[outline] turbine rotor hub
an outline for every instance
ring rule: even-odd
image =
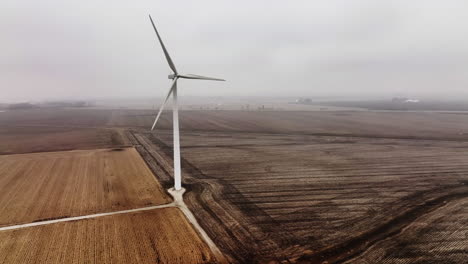
[[[168,79],[172,79],[172,80],[176,78],[178,76],[175,74],[169,74],[168,77]]]

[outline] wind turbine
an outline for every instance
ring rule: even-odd
[[[177,81],[179,78],[186,79],[206,80],[221,81],[226,81],[223,79],[221,79],[191,74],[179,74],[164,44],[150,15],[149,16],[150,20],[158,39],[170,68],[174,72],[167,77],[172,80],[172,82],[167,95],[164,101],[161,106],[153,124],[151,131],[153,131],[166,103],[171,95],[173,95],[173,126],[174,168],[174,186],[175,190],[182,190],[181,181],[181,174],[180,151],[179,122],[178,114],[177,91]]]

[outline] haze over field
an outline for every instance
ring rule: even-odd
[[[217,1],[213,0],[187,1],[70,1],[49,0],[41,1],[19,1],[8,0],[0,2],[0,90],[0,102],[69,98],[162,96],[170,85],[166,77],[169,70],[148,19],[148,13],[152,14],[175,62],[182,72],[218,76],[228,79],[227,83],[193,82],[181,82],[181,95],[224,96],[234,95],[251,96],[312,96],[317,95],[454,96],[467,95],[468,45],[468,4],[464,1],[386,1],[364,0],[342,1],[254,1]]]

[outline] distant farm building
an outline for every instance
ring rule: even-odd
[[[421,101],[418,99],[413,99],[402,97],[394,97],[393,99],[392,97],[392,102],[399,103],[418,103]]]

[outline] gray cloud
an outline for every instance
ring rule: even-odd
[[[219,76],[228,79],[228,83],[182,82],[182,95],[309,95],[349,95],[372,94],[390,95],[396,93],[439,95],[443,94],[466,95],[468,62],[468,4],[463,1],[401,1],[352,0],[312,1],[299,0],[293,1],[219,1],[211,0],[189,1],[63,1],[55,0],[33,1],[15,1],[8,0],[0,2],[0,78],[1,100],[32,100],[49,98],[162,96],[169,85],[166,76],[169,71],[147,17],[148,13],[152,14],[177,65],[183,72]]]

